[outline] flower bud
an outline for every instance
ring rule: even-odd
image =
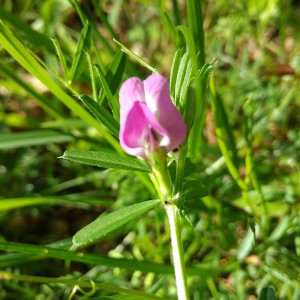
[[[120,133],[119,137],[121,146],[128,154],[145,158],[154,151],[158,151],[164,148],[167,153],[178,147],[182,143],[186,136],[187,128],[182,116],[171,100],[168,82],[162,75],[155,74],[150,76],[144,81],[136,77],[132,77],[125,81],[121,87],[119,94],[120,110]]]

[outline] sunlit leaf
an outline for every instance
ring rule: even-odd
[[[107,238],[110,233],[123,226],[130,221],[137,218],[141,216],[161,202],[161,200],[152,200],[132,205],[115,211],[97,219],[93,222],[88,225],[75,234],[73,238],[73,243],[75,247],[78,247],[87,245],[92,244],[106,237]]]
[[[119,136],[119,128],[120,126],[117,120],[104,108],[92,99],[85,95],[81,95],[80,98],[93,114],[105,127],[117,137]]]
[[[136,159],[126,156],[122,156],[115,154],[104,152],[97,151],[75,150],[67,150],[61,158],[80,163],[90,165],[96,166],[104,168],[110,168],[128,170],[140,171],[145,172],[150,172],[149,168],[141,163],[139,163]]]
[[[98,65],[94,65],[95,69],[99,77],[103,88],[105,92],[112,109],[113,114],[116,120],[119,120],[119,109],[120,111],[119,103],[116,97],[113,95],[108,83],[101,69]]]

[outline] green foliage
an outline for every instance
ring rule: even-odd
[[[144,214],[158,204],[161,200],[150,200],[145,203],[141,203],[126,207],[99,218],[82,229],[74,235],[73,240],[73,245],[75,249],[79,247],[88,245],[97,242],[117,229],[123,226],[128,222],[137,218]]]
[[[82,108],[79,104],[64,91],[62,89],[45,71],[38,63],[35,59],[26,49],[16,37],[0,22],[0,43],[9,51],[11,55],[15,57],[18,62],[52,91],[63,103],[88,123],[92,125],[96,128],[113,144],[116,149],[119,147],[115,140],[111,138],[109,134],[106,133],[95,119],[84,110]]]
[[[121,52],[117,52],[110,65],[108,68],[106,76],[106,80],[110,88],[112,95],[116,95],[121,83],[122,78],[125,70],[126,62],[126,58],[125,54]],[[105,95],[104,89],[103,88],[100,92],[99,98],[99,102],[102,103]]]
[[[136,271],[137,270],[148,273],[163,274],[173,274],[173,270],[172,266],[165,264],[143,261],[139,261],[134,259],[118,258],[110,257],[103,255],[80,252],[76,252],[59,248],[70,247],[71,243],[68,239],[68,242],[60,241],[53,245],[45,246],[30,245],[17,243],[8,243],[0,242],[0,249],[22,253],[22,255],[12,254],[0,256],[0,266],[5,267],[10,266],[10,260],[14,260],[19,258],[26,259],[29,261],[40,260],[49,257],[78,262],[91,265],[100,265],[115,268],[120,268],[132,271]],[[205,265],[200,267],[191,267],[186,270],[189,275],[199,275],[204,276],[211,273],[205,267]],[[23,253],[30,254],[29,256]]]
[[[83,70],[85,66],[85,58],[84,51],[88,51],[90,47],[91,31],[91,29],[88,23],[84,26],[84,27],[81,34],[73,61],[70,74],[70,80],[69,84],[71,84],[76,80],[77,80],[83,71]]]
[[[185,193],[184,196],[185,200],[195,199],[199,199],[207,196],[210,194],[210,190],[203,185],[200,181],[192,180],[191,181],[187,181],[183,186],[183,189]]]
[[[62,67],[64,75],[64,79],[67,84],[69,80],[69,73],[65,57],[63,53],[58,40],[54,37],[52,37],[52,39],[54,46],[56,50],[56,53],[58,57]],[[73,69],[73,66],[72,67]]]
[[[95,69],[99,77],[103,88],[105,92],[109,102],[110,103],[113,114],[116,120],[119,120],[119,103],[115,96],[113,94],[103,73],[101,69],[98,65],[95,65]]]
[[[56,111],[55,107],[51,104],[50,99],[49,99],[43,95],[38,93],[34,88],[34,87],[27,83],[18,76],[15,74],[14,70],[9,67],[8,65],[1,61],[0,62],[0,72],[5,76],[16,83],[19,87],[27,92],[30,96],[34,98],[37,103],[48,113],[53,117],[58,119],[63,118],[63,113],[59,111]]]
[[[149,177],[150,169],[147,164],[124,154],[119,144],[119,111],[118,94],[121,83],[132,75],[143,79],[153,72],[169,77],[171,97],[182,113],[190,130],[189,137],[178,150],[168,156],[168,166],[173,184],[173,192],[181,209],[183,247],[191,299],[224,300],[252,299],[267,300],[295,300],[300,298],[299,181],[300,160],[299,107],[299,7],[292,1],[158,1],[21,1],[3,0],[0,4],[0,41],[1,47],[0,74],[0,269],[0,299],[74,299],[176,299],[174,272],[171,264],[170,231],[163,229],[167,219],[158,199],[156,191]],[[72,235],[84,249],[70,252]]]
[[[262,289],[258,298],[258,300],[276,300],[275,293],[273,289],[268,287]]]
[[[50,130],[39,130],[37,131],[33,131],[21,133],[16,133],[1,135],[0,138],[0,149],[6,149],[36,145],[41,145],[50,143],[61,142],[67,142],[73,140],[73,137],[70,135],[62,133],[58,131]]]
[[[81,95],[80,98],[97,119],[113,134],[117,137],[119,136],[119,124],[117,120],[113,118],[113,117],[107,110],[92,99],[85,95]]]
[[[2,199],[0,201],[0,211],[7,211],[13,209],[25,207],[29,206],[44,205],[60,205],[64,206],[69,204],[81,209],[90,209],[91,205],[96,205],[111,206],[112,202],[108,200],[102,200],[98,198],[89,196],[88,200],[85,195],[78,195],[74,195],[58,196],[37,196],[16,198]]]
[[[61,158],[72,161],[104,168],[111,168],[127,170],[132,170],[145,172],[149,172],[150,168],[140,163],[136,159],[126,156],[122,156],[110,153],[98,151],[73,150],[72,150],[67,150]]]
[[[195,65],[196,69],[197,70],[201,68],[205,63],[205,50],[204,52],[205,46],[204,42],[203,21],[201,3],[201,2],[196,0],[192,0],[187,2],[187,8],[189,28],[191,33],[192,34],[195,47],[195,51],[197,56],[197,64]]]
[[[0,19],[6,22],[13,28],[15,32],[18,32],[21,36],[25,36],[24,40],[30,44],[33,48],[36,47],[39,49],[44,48],[50,51],[54,52],[55,50],[49,39],[44,35],[33,29],[30,26],[23,22],[16,16],[10,12],[5,10],[1,5],[0,10]]]

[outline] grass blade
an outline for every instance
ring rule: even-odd
[[[4,134],[0,136],[0,149],[9,149],[13,148],[33,146],[51,143],[66,142],[72,141],[74,138],[71,136],[57,131],[51,130],[36,130],[38,131],[33,131],[20,133]]]
[[[247,186],[241,177],[239,173],[238,169],[230,152],[231,151],[236,150],[235,142],[231,141],[228,148],[228,143],[225,137],[230,135],[231,128],[227,128],[226,124],[227,121],[224,120],[225,116],[224,115],[225,111],[221,112],[219,111],[222,110],[220,97],[217,92],[214,83],[212,76],[210,82],[211,100],[212,110],[216,127],[215,128],[217,138],[220,149],[225,159],[227,167],[229,171],[233,178],[242,190],[246,192],[248,190]],[[229,147],[234,147],[232,149]]]
[[[38,283],[43,283],[47,284],[52,283],[74,286],[85,288],[94,288],[108,291],[116,293],[116,292],[130,295],[134,295],[139,297],[139,299],[160,300],[167,300],[160,297],[142,292],[124,288],[122,288],[112,285],[99,283],[95,283],[87,282],[82,280],[68,279],[57,278],[43,277],[24,275],[19,275],[2,271],[0,271],[0,275],[2,279],[9,280],[13,280],[29,282]]]
[[[166,23],[168,26],[168,28],[171,34],[174,38],[177,38],[178,34],[176,30],[176,28],[172,22],[170,18],[170,17],[166,11],[164,12],[163,12],[166,22]]]
[[[81,119],[75,118],[66,118],[62,120],[47,121],[42,123],[41,123],[40,127],[42,128],[57,129],[61,130],[63,129],[78,128],[76,129],[82,128],[86,128],[87,126],[87,124],[83,121]]]
[[[111,26],[107,20],[107,19],[101,8],[100,9],[99,1],[93,0],[92,1],[92,3],[102,23],[110,33],[112,38],[117,39],[118,39],[118,37]]]
[[[96,128],[111,145],[119,152],[122,152],[119,144],[111,134],[104,129],[100,123],[96,120],[84,109],[71,97],[58,85],[56,81],[52,79],[36,60],[26,49],[22,43],[14,36],[2,22],[0,22],[0,42],[5,49],[30,73],[42,82],[54,95],[72,111],[82,119],[90,125]]]
[[[96,205],[111,206],[112,202],[110,202],[105,200],[101,200],[97,197],[85,196],[69,195],[65,196],[61,196],[45,197],[47,196],[31,197],[14,198],[4,199],[0,199],[0,211],[7,211],[13,209],[39,205],[69,205],[71,204],[76,207],[84,209],[89,209],[91,205]]]
[[[46,97],[36,91],[32,86],[25,82],[18,76],[16,76],[15,72],[8,65],[8,64],[0,60],[0,72],[9,78],[13,81],[24,90],[32,97],[34,98],[38,105],[42,107],[46,112],[54,118],[59,119],[65,118],[64,117],[52,104],[51,100],[46,98]]]
[[[103,45],[106,51],[111,55],[115,54],[114,53],[114,52],[110,45],[107,41],[100,33],[97,27],[97,26],[92,18],[89,18],[81,8],[77,0],[70,0],[78,14],[84,26],[88,23],[89,23],[93,31],[93,32],[101,42]]]
[[[133,259],[117,258],[113,258],[102,255],[98,253],[97,254],[83,253],[60,249],[56,249],[52,247],[26,244],[4,242],[0,242],[0,250],[9,251],[39,255],[46,257],[51,257],[60,259],[65,260],[75,261],[87,264],[94,265],[101,265],[114,268],[120,268],[128,270],[134,271],[138,270],[145,273],[152,272],[156,274],[174,274],[173,266],[169,265],[145,261],[138,261]],[[212,272],[204,266],[202,267],[188,267],[186,271],[190,275],[196,275],[205,277]]]
[[[115,42],[121,47],[121,51],[122,51],[133,58],[135,60],[142,65],[147,68],[151,71],[153,72],[151,73],[158,74],[157,69],[152,67],[147,63],[140,57],[134,53],[126,47],[121,43],[118,41],[114,39]]]
[[[222,132],[223,138],[227,137],[228,140],[227,140],[229,151],[231,151],[232,163],[236,166],[234,167],[238,168],[238,157],[237,152],[236,143],[233,132],[232,127],[229,122],[229,119],[225,110],[221,96],[217,93],[214,82],[214,80],[212,77],[211,84],[211,93],[212,97],[211,98],[212,108],[214,116],[215,122],[219,124],[218,126]]]
[[[204,40],[203,23],[202,11],[201,6],[201,1],[197,0],[190,0],[188,1],[187,2],[187,11],[189,28],[192,35],[195,49],[195,52],[197,56],[197,70],[203,66],[205,62]]]
[[[178,7],[178,5],[177,0],[172,0],[173,8],[173,10],[176,22],[176,25],[181,25],[182,21],[182,19],[180,11]]]
[[[124,295],[116,295],[114,296],[110,296],[98,298],[92,299],[95,300],[143,300],[147,298],[140,298],[140,296]]]
[[[6,21],[6,23],[8,23],[13,27],[15,32],[22,33],[22,38],[27,41],[34,46],[35,49],[39,49],[43,48],[52,53],[55,53],[55,49],[49,38],[34,30],[31,27],[9,12],[5,10],[0,5],[0,20]],[[25,38],[24,36],[25,33]]]

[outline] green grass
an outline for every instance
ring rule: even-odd
[[[139,218],[107,231],[107,235],[76,252],[68,251],[73,236],[92,221],[104,219],[131,206],[158,197],[147,172],[150,168],[135,158],[127,159],[118,142],[119,120],[118,89],[123,81],[133,75],[144,79],[152,73],[164,74],[171,83],[171,94],[187,120],[193,117],[193,129],[180,151],[177,165],[170,157],[169,168],[176,191],[181,191],[182,223],[182,237],[190,297],[194,300],[255,300],[264,287],[274,288],[276,299],[298,300],[300,296],[300,226],[299,219],[300,179],[300,99],[299,95],[300,49],[299,7],[292,0],[272,1],[201,1],[202,15],[197,1],[189,1],[186,8],[184,1],[23,1],[1,0],[0,6],[0,250],[0,299],[130,299],[177,299],[171,258],[170,233],[165,227],[167,220],[161,205],[156,206]],[[65,153],[101,153],[93,163],[101,168],[78,163],[84,158],[57,159]],[[182,58],[187,43],[189,50],[185,65]],[[203,194],[204,198],[196,197],[197,185]],[[103,169],[122,165],[125,170]],[[267,294],[273,296],[272,292],[264,290],[259,300]],[[118,157],[109,162],[102,157]],[[192,182],[191,191],[183,191]],[[177,50],[177,55],[171,71],[172,61]]]

